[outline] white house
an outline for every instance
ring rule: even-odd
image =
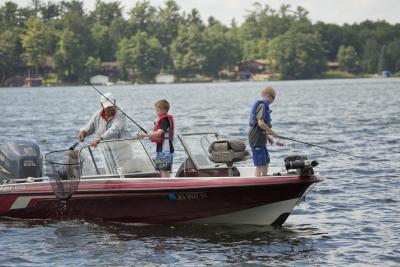
[[[90,78],[90,83],[96,85],[107,85],[109,82],[109,77],[104,75],[95,75]]]
[[[175,79],[174,75],[166,74],[158,74],[155,79],[156,81],[156,83],[173,83]]]

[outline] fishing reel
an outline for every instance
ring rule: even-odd
[[[313,160],[308,160],[307,156],[299,155],[291,155],[293,156],[289,156],[284,159],[285,165],[285,167],[287,171],[292,170],[296,170],[298,175],[301,177],[308,177],[314,174],[313,166],[314,167],[315,167],[319,164],[317,161]]]

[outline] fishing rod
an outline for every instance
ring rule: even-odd
[[[280,138],[285,140],[289,140],[295,142],[305,144],[311,146],[317,147],[325,150],[332,151],[337,153],[346,155],[357,158],[364,159],[382,164],[385,164],[391,166],[390,164],[376,160],[374,160],[370,158],[352,154],[347,152],[338,151],[338,150],[322,146],[306,142],[283,136],[277,136]]]
[[[141,130],[145,133],[148,133],[145,129],[136,122],[121,109],[114,103],[113,105],[122,113],[131,121]],[[94,89],[102,96],[110,102],[113,103],[113,101],[112,101],[107,97],[93,85],[91,83],[87,83]]]
[[[68,149],[72,151],[73,151],[76,147],[81,141],[79,141],[77,142]]]

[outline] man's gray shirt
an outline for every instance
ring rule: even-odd
[[[94,135],[98,138],[103,138],[104,140],[117,139],[130,138],[131,136],[127,128],[126,123],[126,116],[117,109],[115,114],[112,118],[107,121],[100,116],[101,109],[95,112],[87,125],[81,129],[87,132],[87,136],[88,135],[96,134]]]

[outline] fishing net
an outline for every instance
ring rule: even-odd
[[[67,200],[77,191],[79,184],[81,176],[81,168],[82,162],[80,162],[78,156],[78,152],[73,150],[64,150],[62,151],[56,151],[50,152],[45,155],[46,174],[49,178],[54,193],[57,198],[61,200]]]

